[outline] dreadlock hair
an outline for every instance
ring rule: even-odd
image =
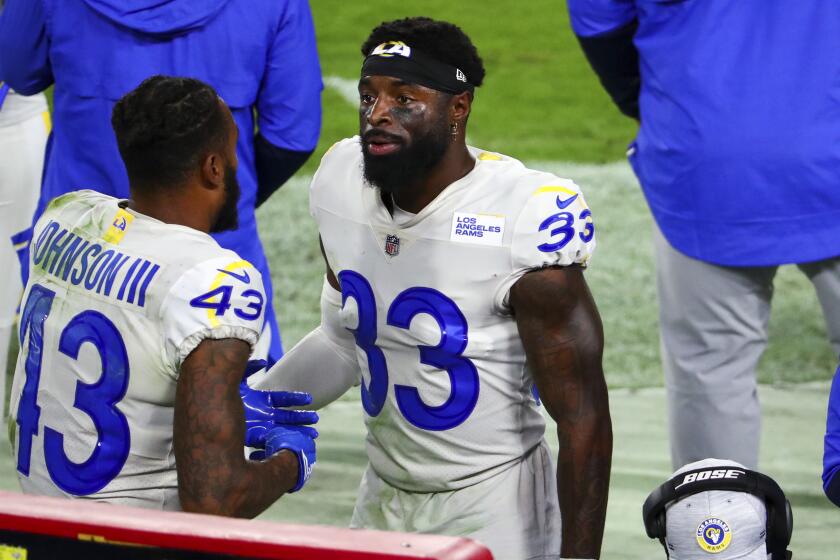
[[[119,150],[125,165],[132,188],[165,188],[182,185],[201,163],[207,153],[213,150],[223,151],[229,133],[219,97],[212,87],[197,79],[157,75],[146,79],[136,88],[120,99],[113,108],[111,122],[116,135]]]
[[[382,23],[375,28],[361,46],[362,55],[367,57],[376,46],[387,41],[401,41],[431,57],[462,70],[474,86],[480,86],[483,82],[485,71],[482,60],[470,39],[461,28],[454,24],[425,17],[411,17]]]

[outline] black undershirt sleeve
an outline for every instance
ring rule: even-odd
[[[579,42],[591,66],[598,76],[602,85],[622,113],[635,119],[640,120],[639,105],[640,77],[638,53],[632,41],[639,23],[635,20],[628,24],[608,33],[591,37],[578,37]]]
[[[255,138],[255,160],[258,186],[256,200],[256,208],[263,203],[293,175],[306,161],[313,151],[304,152],[289,150],[275,146],[258,133]]]
[[[840,508],[840,471],[833,476],[833,477],[828,486],[825,490],[827,497],[836,505]]]

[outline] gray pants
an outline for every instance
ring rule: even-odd
[[[369,465],[363,477],[350,526],[355,528],[424,533],[466,537],[479,541],[490,549],[495,560],[559,560],[561,544],[561,522],[556,482],[556,474],[547,443],[543,440],[518,463],[486,480],[458,490],[428,493],[404,491],[391,486],[380,478]]]
[[[726,267],[714,265],[685,256],[670,245],[654,226],[654,250],[656,262],[660,321],[661,352],[669,405],[669,432],[672,462],[675,470],[687,463],[711,457],[734,460],[752,469],[757,469],[761,422],[757,390],[756,367],[766,345],[774,276],[778,267]],[[835,353],[840,354],[840,257],[798,265],[814,286],[827,324],[830,341]]]

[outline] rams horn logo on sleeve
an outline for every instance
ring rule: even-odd
[[[134,215],[123,209],[119,209],[116,214],[115,214],[110,226],[103,236],[103,238],[106,242],[118,245],[126,233],[128,227],[134,219]]]

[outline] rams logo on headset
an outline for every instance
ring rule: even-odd
[[[707,552],[715,554],[723,551],[729,546],[732,536],[730,528],[727,523],[720,519],[715,517],[705,519],[698,527],[696,533],[696,538],[699,546]]]

